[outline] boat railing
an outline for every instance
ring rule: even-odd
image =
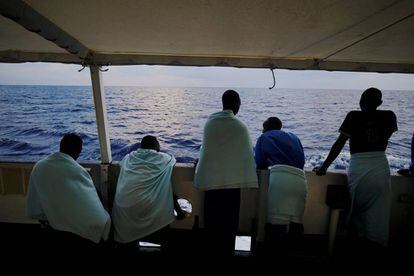
[[[325,177],[320,177],[309,171],[305,171],[308,184],[308,196],[305,209],[304,222],[305,234],[314,235],[326,235],[332,250],[336,235],[343,232],[343,224],[340,220],[341,212],[345,207],[347,194],[346,189],[347,178],[345,172],[329,172]],[[0,162],[0,222],[13,223],[38,223],[25,217],[26,195],[28,189],[30,174],[35,163],[20,163]],[[240,214],[238,231],[240,235],[250,236],[256,241],[263,241],[264,235],[264,227],[266,220],[266,207],[268,180],[268,170],[258,170],[259,189],[246,189],[241,192]],[[414,182],[412,178],[392,175],[392,197],[390,231],[390,238],[397,237],[402,233],[406,233],[410,229],[414,229],[414,204],[412,200],[414,193]],[[178,197],[186,199],[192,204],[192,213],[188,218],[173,223],[172,228],[187,230],[191,230],[195,227],[203,229],[203,193],[193,187],[194,168],[193,164],[177,164],[174,169],[172,179],[174,191]],[[109,165],[93,163],[81,163],[89,172],[105,207],[110,211],[114,198],[119,170],[119,165],[116,161]]]

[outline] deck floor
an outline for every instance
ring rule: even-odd
[[[62,242],[55,239],[37,225],[0,223],[0,232],[1,252],[7,252],[6,257],[23,259],[22,258],[54,258],[58,256],[62,256],[97,258],[101,260],[108,259],[112,262],[128,260],[148,265],[166,262],[206,265],[204,263],[206,259],[211,263],[219,262],[240,268],[247,267],[252,268],[256,266],[263,267],[287,267],[292,265],[297,268],[304,268],[300,265],[332,266],[341,266],[356,263],[365,264],[369,263],[380,264],[388,263],[409,264],[413,259],[413,240],[405,240],[384,251],[374,247],[371,252],[363,251],[363,246],[350,244],[349,240],[343,237],[338,237],[334,254],[330,259],[326,253],[327,237],[305,235],[301,245],[294,251],[284,255],[272,256],[265,254],[258,248],[253,252],[236,251],[235,256],[225,259],[215,259],[215,252],[200,252],[197,248],[197,239],[201,238],[190,231],[176,231],[175,236],[176,246],[168,252],[163,252],[160,248],[140,247],[126,251],[117,247],[114,243],[108,243],[104,245],[95,246],[88,243],[84,244],[70,238]]]

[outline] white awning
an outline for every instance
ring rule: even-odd
[[[208,66],[223,66],[261,68],[309,69],[352,71],[391,72],[414,73],[414,0],[349,0],[345,1],[323,0],[209,0],[150,0],[146,1],[128,0],[108,1],[102,0],[0,0],[0,58],[0,62],[33,62],[37,61],[105,65],[134,65],[138,64]]]

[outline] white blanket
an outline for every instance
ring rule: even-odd
[[[40,161],[34,167],[30,179],[29,189],[27,197],[27,206],[26,213],[28,217],[36,219],[47,220],[53,229],[70,232],[92,241],[98,243],[102,238],[106,240],[109,234],[111,221],[109,215],[104,208],[97,194],[95,187],[91,178],[87,171],[68,155],[63,153],[55,153]]]
[[[348,179],[349,191],[351,199],[351,208],[348,219],[357,229],[359,234],[373,241],[385,246],[388,242],[391,200],[390,181],[390,171],[388,161],[384,152],[368,152],[364,153],[351,154],[350,166],[348,170]]]
[[[134,241],[151,234],[170,224],[175,219],[173,201],[173,193],[171,179],[173,168],[176,162],[175,158],[168,154],[146,149],[139,149],[124,157],[120,164],[121,168],[117,186],[113,210],[112,214],[115,231],[115,240],[124,243]]]
[[[268,206],[267,211],[267,222],[274,224],[288,224],[291,222],[302,223],[305,207],[307,195],[307,183],[304,171],[297,168],[285,165],[276,165],[270,168],[269,184],[267,202]]]
[[[258,188],[252,144],[246,126],[236,118],[231,110],[224,110],[210,115],[205,125],[204,130],[203,143],[201,148],[199,161],[195,172],[194,185],[200,190],[224,189],[235,188]]]

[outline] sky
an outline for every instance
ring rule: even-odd
[[[107,72],[103,72],[103,79],[104,85],[111,86],[183,87],[211,87],[244,88],[263,88],[272,86],[273,81],[270,69],[247,69],[216,67],[192,67],[170,66],[156,66],[136,65],[134,66],[111,66]],[[384,90],[414,90],[414,74],[340,72],[289,70],[275,69],[276,87],[283,88],[362,89],[370,87],[377,87]],[[79,65],[71,65],[55,63],[32,63],[12,64],[2,63],[0,67],[0,85],[91,85],[90,77],[88,68],[80,72],[77,71],[83,67]]]

